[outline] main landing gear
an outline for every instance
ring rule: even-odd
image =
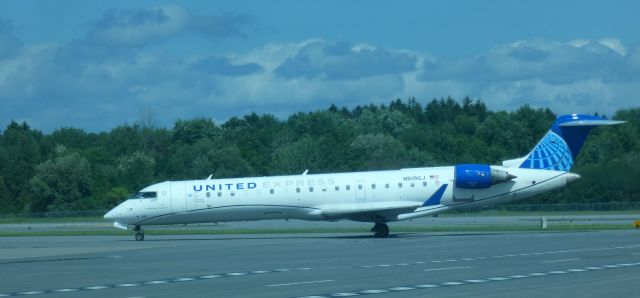
[[[135,235],[135,240],[138,241],[143,241],[144,239],[144,232],[141,227],[140,225],[135,225],[134,229],[132,230],[136,232]]]
[[[386,223],[382,222],[378,222],[371,228],[371,232],[373,232],[375,237],[382,238],[384,238],[388,236],[389,234],[389,229]]]

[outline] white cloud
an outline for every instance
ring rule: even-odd
[[[211,56],[207,54],[185,58],[159,53],[143,47],[124,48],[98,45],[79,41],[64,45],[24,45],[16,55],[0,61],[0,100],[3,104],[0,121],[27,120],[32,126],[49,131],[61,126],[74,126],[93,131],[109,129],[117,125],[136,122],[142,109],[154,111],[159,125],[171,126],[176,119],[200,116],[224,120],[232,116],[240,116],[252,111],[283,116],[300,111],[307,111],[328,107],[331,103],[350,106],[388,102],[396,98],[415,97],[419,100],[452,96],[459,99],[465,96],[482,99],[493,110],[515,109],[524,104],[549,108],[558,113],[599,111],[610,116],[617,108],[637,106],[633,99],[640,93],[640,48],[629,47],[613,40],[598,41],[578,40],[568,42],[527,40],[497,46],[489,52],[477,56],[454,59],[439,58],[407,49],[389,49],[365,43],[355,44],[327,42],[321,39],[310,39],[298,42],[272,43],[241,53]],[[287,64],[296,71],[284,74],[277,72]]]
[[[576,40],[565,43],[542,40],[520,41],[505,45],[498,45],[489,52],[473,57],[466,57],[454,59],[430,59],[424,65],[424,71],[420,74],[421,79],[427,81],[452,80],[493,82],[500,81],[513,81],[539,79],[551,84],[563,84],[583,80],[599,79],[604,80],[622,80],[626,78],[619,75],[627,62],[627,49],[616,39],[603,39],[599,41]]]
[[[169,5],[135,10],[110,10],[104,13],[94,24],[88,35],[88,40],[99,44],[116,47],[136,47],[159,42],[182,34],[195,33],[210,38],[216,38],[236,36],[245,36],[245,27],[253,21],[253,17],[245,14],[234,15],[230,14],[225,14],[217,16],[196,15],[181,7]]]
[[[348,43],[342,42],[333,43],[320,41],[307,44],[299,49],[295,55],[287,59],[273,71],[278,75],[287,79],[305,78],[309,79],[318,78],[329,80],[350,80],[368,77],[398,74],[415,70],[417,58],[407,53],[398,52],[363,44],[354,46]]]

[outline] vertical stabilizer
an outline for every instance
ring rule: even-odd
[[[559,116],[545,136],[539,141],[532,151],[524,157],[512,160],[504,161],[503,166],[512,167],[566,171],[570,170],[586,139],[591,129],[597,126],[619,124],[625,121],[619,121],[609,120],[605,118],[595,116],[578,114],[572,114]]]

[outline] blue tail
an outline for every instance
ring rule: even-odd
[[[625,121],[616,121],[596,116],[577,114],[559,116],[548,132],[538,143],[531,152],[524,157],[519,159],[504,161],[502,165],[522,168],[566,171],[570,170],[588,135],[591,129],[597,126],[623,123]]]

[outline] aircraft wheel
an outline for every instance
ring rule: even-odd
[[[388,236],[389,234],[389,229],[387,224],[385,223],[376,223],[372,229],[371,229],[374,234],[374,236],[380,238],[384,238]]]
[[[144,233],[140,232],[137,232],[135,235],[135,240],[138,241],[143,241],[144,239]]]

